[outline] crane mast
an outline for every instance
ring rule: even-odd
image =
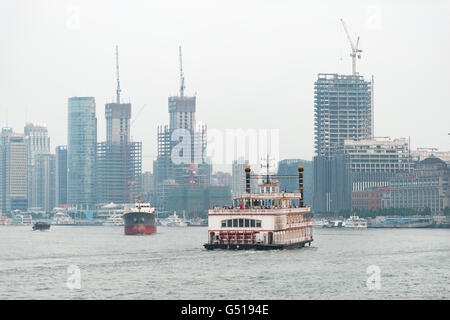
[[[358,35],[357,39],[356,44],[355,46],[354,44],[347,29],[346,25],[343,19],[340,19],[341,21],[347,37],[350,43],[351,48],[351,52],[350,56],[352,57],[352,75],[354,76],[357,74],[356,69],[356,58],[360,59],[362,50],[358,48],[359,44],[360,37]]]
[[[184,95],[185,84],[184,83],[184,77],[182,65],[182,50],[180,45],[179,48],[179,53],[180,71],[180,78],[181,82],[180,87],[180,96],[183,97]]]
[[[118,51],[118,47],[116,44],[116,71],[117,81],[116,98],[116,103],[119,104],[120,104],[120,95],[121,91],[120,87],[119,70],[119,62]]]

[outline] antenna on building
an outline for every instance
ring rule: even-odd
[[[181,82],[180,87],[180,96],[183,97],[184,95],[185,84],[184,83],[184,77],[182,65],[182,50],[180,45],[179,48],[179,53],[180,71],[180,78]]]
[[[119,104],[120,104],[120,95],[121,91],[120,87],[119,70],[119,60],[118,51],[118,47],[116,44],[116,71],[117,81],[116,98],[116,103]]]

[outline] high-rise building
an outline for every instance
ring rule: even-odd
[[[48,130],[46,126],[40,125],[36,125],[32,123],[27,123],[24,128],[24,133],[26,138],[27,148],[27,163],[28,195],[28,206],[31,208],[35,208],[40,207],[38,203],[42,203],[42,199],[40,199],[38,194],[42,191],[37,180],[36,161],[36,157],[43,154],[50,154],[50,139],[48,136]]]
[[[181,78],[180,95],[168,98],[168,109],[170,117],[170,125],[158,126],[158,149],[157,158],[153,164],[153,168],[155,188],[155,195],[153,201],[154,206],[161,211],[166,210],[168,198],[169,186],[175,185],[192,186],[206,186],[210,185],[211,177],[211,164],[207,161],[206,154],[207,129],[205,125],[197,125],[195,116],[196,106],[196,96],[190,97],[184,95],[184,78],[181,61],[181,47],[180,50],[180,58]]]
[[[68,204],[79,209],[87,209],[92,208],[95,203],[95,177],[96,161],[97,139],[97,125],[95,97],[73,97],[68,99],[68,134],[67,155],[68,177]]]
[[[344,140],[359,140],[373,138],[373,106],[372,102],[373,82],[364,80],[363,76],[356,73],[352,75],[319,74],[314,86],[315,90],[314,108],[315,114],[315,142],[314,173],[314,190],[313,211],[323,213],[336,213],[343,209],[349,209],[351,205],[351,172],[347,157],[344,153]]]
[[[2,129],[0,147],[0,201],[2,213],[9,213],[14,210],[26,211],[28,208],[28,202],[27,198],[28,194],[27,189],[27,146],[26,139],[24,134],[18,134],[13,132],[12,128],[6,127]]]
[[[96,188],[97,194],[96,201],[99,203],[135,203],[141,192],[142,156],[142,143],[131,141],[130,131],[131,107],[131,103],[121,103],[120,98],[120,84],[118,70],[118,48],[116,48],[117,88],[116,103],[107,103],[105,107],[106,127],[106,141],[98,144],[97,151],[97,181]]]
[[[357,75],[319,74],[315,86],[315,101],[314,105],[315,119],[315,150],[317,156],[323,156],[329,158],[342,150],[345,140],[355,140],[368,139],[372,138],[372,121],[372,86],[371,82],[364,80],[363,76]]]
[[[52,154],[37,154],[35,160],[35,167],[36,177],[37,195],[37,201],[36,206],[48,213],[55,207],[55,194],[56,170],[55,161],[56,157]]]
[[[56,157],[55,164],[56,168],[55,189],[55,202],[56,206],[61,206],[59,207],[67,206],[68,201],[67,200],[67,146],[57,146],[55,152]]]

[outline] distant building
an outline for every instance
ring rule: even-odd
[[[390,192],[390,189],[385,187],[378,188],[371,188],[364,191],[356,191],[352,192],[352,202],[351,209],[368,210],[375,210],[380,209],[385,207],[383,201]]]
[[[35,163],[36,181],[37,191],[36,196],[37,202],[35,206],[48,213],[55,207],[55,197],[56,189],[55,185],[56,181],[56,156],[52,154],[38,154],[35,159]]]
[[[388,206],[394,208],[429,209],[434,214],[442,213],[446,207],[450,207],[450,168],[445,162],[438,158],[434,157],[430,157],[417,163],[411,172],[400,175],[392,179],[390,187],[390,202]]]
[[[184,215],[188,218],[193,218],[199,216],[205,217],[209,209],[215,206],[232,206],[231,190],[227,187],[199,186],[195,187],[189,186],[176,186],[169,189],[168,202],[168,211],[175,211],[180,216]]]
[[[219,171],[212,175],[211,181],[211,185],[214,186],[221,186],[231,188],[232,177],[231,174],[224,172]]]
[[[313,202],[314,182],[314,170],[313,161],[304,160],[300,159],[286,159],[278,162],[278,175],[289,175],[297,177],[298,175],[298,166],[303,164],[304,168],[304,205],[308,206],[312,206]],[[280,191],[293,192],[299,188],[298,178],[279,178]]]
[[[249,165],[249,161],[242,158],[233,161],[232,166],[232,180],[231,189],[233,198],[240,197],[245,191],[245,167]]]
[[[24,133],[26,138],[27,148],[27,159],[28,201],[28,206],[31,208],[40,207],[38,203],[42,203],[42,199],[38,197],[41,191],[37,180],[36,161],[36,157],[43,154],[50,154],[50,139],[48,136],[48,130],[46,126],[36,125],[32,123],[27,123],[24,128]]]
[[[135,203],[141,192],[142,156],[142,142],[131,142],[130,130],[131,104],[115,103],[111,103],[105,105],[106,127],[106,133],[107,141],[98,143],[97,150],[97,188],[96,186],[97,195],[96,199],[97,203]]]
[[[357,75],[319,74],[314,86],[315,142],[315,147],[316,155],[329,158],[342,151],[345,140],[359,140],[372,138],[373,134],[372,101],[371,95],[373,90],[371,82],[364,80],[363,76]]]
[[[142,174],[142,186],[141,188],[143,196],[143,201],[147,202],[151,201],[152,196],[154,192],[154,178],[152,173],[147,171]]]
[[[318,156],[314,157],[314,193],[313,204],[314,212],[321,213],[338,213],[339,211],[351,208],[351,172],[349,166],[348,160],[344,154],[340,154],[328,159],[327,158]]]
[[[206,155],[207,141],[207,129],[206,125],[201,125],[196,122],[196,96],[184,96],[184,78],[180,64],[181,74],[181,83],[179,95],[168,97],[169,125],[158,126],[157,137],[158,147],[157,158],[153,163],[154,184],[155,188],[153,205],[161,212],[168,210],[168,202],[169,190],[173,187],[180,186],[187,187],[202,188],[211,184],[212,166],[208,160]],[[180,63],[181,61],[181,47],[180,49]]]
[[[355,140],[344,140],[344,152],[347,156],[352,174],[352,191],[362,191],[375,188],[385,187],[389,187],[391,178],[395,177],[397,174],[411,171],[411,159],[409,151],[409,143],[405,138],[391,140],[387,139]]]
[[[0,198],[1,210],[4,214],[9,213],[14,210],[26,211],[28,207],[28,202],[27,198],[28,194],[27,188],[28,184],[27,179],[27,145],[25,135],[14,133],[11,128],[3,128],[2,130],[0,144]]]
[[[373,84],[359,75],[319,74],[317,80],[314,85],[315,141],[314,174],[314,190],[313,211],[321,213],[336,213],[341,210],[351,208],[351,173],[348,160],[344,153],[344,141],[370,139],[373,135],[373,111],[372,98]]]
[[[56,169],[55,167],[56,172],[55,183],[55,205],[60,207],[67,206],[68,201],[67,194],[67,146],[57,146],[55,152],[56,157],[55,162]]]
[[[448,164],[450,164],[450,151],[438,151],[438,149],[434,148],[419,148],[416,150],[411,150],[411,155],[412,161],[417,162],[421,161],[429,157],[433,156],[438,158],[442,160]]]
[[[73,97],[68,99],[68,134],[67,155],[68,177],[68,205],[80,209],[90,209],[94,207],[95,203],[95,180],[97,141],[97,124],[95,98],[91,97]]]

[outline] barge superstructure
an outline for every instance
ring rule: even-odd
[[[232,207],[214,207],[208,211],[208,242],[203,246],[207,249],[254,249],[259,250],[292,248],[305,246],[313,241],[311,215],[310,208],[303,206],[303,166],[298,166],[299,192],[280,192],[279,184],[271,182],[268,174],[265,183],[260,184],[258,193],[251,193],[250,186],[250,166],[246,166],[245,170],[246,176],[246,192],[241,196],[234,199]]]

